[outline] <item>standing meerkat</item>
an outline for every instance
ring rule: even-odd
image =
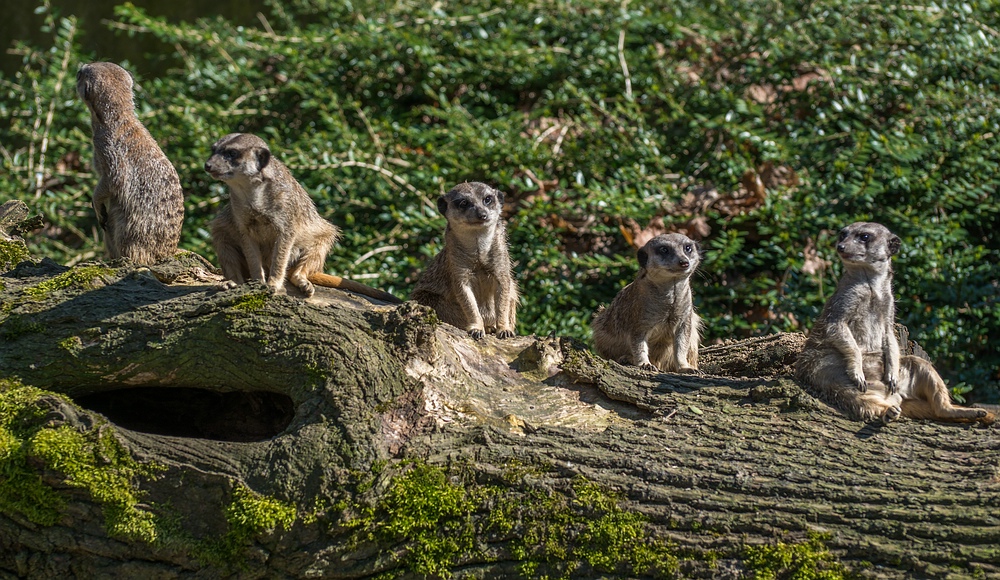
[[[984,410],[954,406],[944,382],[931,363],[916,356],[902,356],[894,328],[895,320],[891,259],[900,249],[900,239],[878,223],[857,222],[841,229],[836,250],[844,266],[844,272],[836,288],[810,332],[805,346],[796,363],[796,378],[809,386],[821,397],[854,419],[892,421],[901,415],[912,418],[964,422],[976,420],[991,421],[993,416]]]
[[[701,321],[693,307],[690,279],[700,261],[698,244],[683,234],[674,233],[656,236],[642,247],[637,254],[640,270],[635,280],[618,293],[608,308],[599,309],[592,322],[595,350],[601,357],[648,370],[672,372],[697,373]]]
[[[275,158],[264,141],[255,135],[235,133],[224,137],[213,144],[211,155],[205,164],[206,171],[213,177],[226,183],[230,189],[230,201],[211,223],[211,235],[224,277],[237,285],[250,280],[265,282],[275,292],[282,290],[286,280],[308,296],[313,296],[316,285],[347,290],[392,303],[402,303],[395,296],[360,283],[322,273],[327,254],[339,235],[339,229],[321,217],[309,195],[291,174],[285,165]]]
[[[513,278],[505,225],[500,216],[504,198],[503,193],[483,183],[472,182],[460,184],[438,199],[438,209],[447,219],[444,247],[424,271],[411,295],[411,299],[434,309],[441,320],[465,330],[475,339],[483,338],[486,332],[494,332],[498,338],[515,337],[516,311],[518,299],[517,283]]]
[[[82,66],[77,75],[77,93],[91,112],[94,152],[94,167],[99,179],[91,200],[104,236],[106,254],[109,259],[127,258],[142,264],[151,264],[169,257],[177,250],[184,216],[183,194],[177,172],[135,113],[132,76],[126,70],[111,62],[95,62]]]

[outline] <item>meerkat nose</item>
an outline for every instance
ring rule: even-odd
[[[837,247],[837,251],[842,253],[843,252],[847,249],[846,248],[844,244],[838,244]]]
[[[686,260],[683,260],[679,262],[679,264],[681,267],[686,269],[687,268],[690,266],[690,262]]]

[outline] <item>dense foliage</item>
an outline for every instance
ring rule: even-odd
[[[316,199],[322,214],[343,228],[346,236],[328,259],[327,269],[406,295],[425,261],[440,248],[444,222],[435,209],[435,198],[460,180],[484,180],[506,191],[512,251],[523,295],[518,331],[588,337],[590,314],[632,279],[637,269],[633,245],[662,230],[684,231],[701,241],[705,259],[695,283],[696,302],[706,321],[706,343],[735,336],[809,328],[840,274],[832,242],[838,229],[855,220],[880,221],[902,237],[904,245],[895,265],[899,318],[934,358],[957,395],[996,401],[1000,382],[998,275],[1000,204],[997,195],[1000,123],[1000,4],[992,2],[882,4],[865,0],[766,1],[562,2],[462,0],[444,3],[305,0],[272,1],[260,27],[237,27],[219,18],[173,24],[125,4],[108,27],[118,34],[153,35],[172,51],[149,57],[179,63],[156,77],[143,74],[149,63],[122,63],[138,76],[140,115],[178,169],[188,199],[183,247],[212,256],[206,224],[225,201],[225,189],[201,169],[212,142],[232,130],[261,134]],[[24,68],[12,78],[0,79],[0,198],[24,198],[50,225],[32,240],[34,252],[70,263],[101,255],[89,198],[95,179],[90,171],[89,116],[74,92],[74,71],[85,61],[76,20],[49,13],[52,47],[24,47]]]

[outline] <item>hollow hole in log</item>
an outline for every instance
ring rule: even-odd
[[[126,429],[153,434],[237,442],[267,441],[285,430],[291,422],[295,412],[293,401],[286,395],[263,391],[247,392],[218,392],[204,389],[180,387],[138,387],[112,390],[76,397],[76,403],[82,407],[102,414],[115,424]]]

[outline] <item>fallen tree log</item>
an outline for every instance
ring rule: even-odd
[[[805,392],[787,375],[804,337],[787,333],[704,348],[701,376],[653,373],[600,360],[575,340],[531,336],[475,341],[412,302],[393,308],[334,290],[319,289],[313,299],[271,294],[260,284],[220,292],[203,260],[188,253],[154,268],[89,264],[68,268],[47,261],[22,263],[0,281],[0,575],[36,578],[99,577],[190,578],[557,577],[741,577],[755,574],[896,577],[1000,575],[1000,442],[996,427],[960,426],[905,420],[885,426],[849,421]]]

